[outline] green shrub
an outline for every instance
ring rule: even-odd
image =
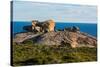
[[[12,51],[13,55],[12,60],[14,61],[12,61],[14,66],[19,65],[32,65],[47,64],[62,63],[66,63],[81,62],[96,61],[97,59],[97,48],[79,47],[81,48],[69,48],[65,46],[63,47],[57,47],[49,46],[38,44],[33,44],[33,42],[29,40],[29,41],[26,42],[22,44],[17,44],[13,43],[12,46],[13,46],[13,50]]]

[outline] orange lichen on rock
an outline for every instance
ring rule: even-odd
[[[52,18],[50,21],[49,19],[49,27],[48,25],[49,31],[54,31],[55,26],[55,22]]]
[[[53,19],[49,19],[51,20],[48,20],[41,22],[34,20],[32,22],[32,29],[33,31],[42,32],[47,32],[54,31],[55,25],[55,21]],[[38,31],[37,29],[38,27]]]

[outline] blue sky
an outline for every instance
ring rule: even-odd
[[[67,4],[63,4],[47,3],[32,2],[30,1],[14,1],[13,4],[13,21],[30,21],[35,19],[41,21],[47,20],[49,19],[53,19],[57,22],[81,22],[86,23],[84,22],[88,23],[86,22],[91,23],[96,23],[97,21],[97,8],[96,6],[82,5],[77,5]]]

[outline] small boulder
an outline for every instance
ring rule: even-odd
[[[32,32],[32,25],[27,25],[29,26],[25,26],[24,25],[23,30],[26,30],[28,32]]]
[[[68,27],[64,28],[64,31],[68,31],[75,32],[80,31],[79,27],[75,26],[71,27]]]
[[[73,33],[74,32],[80,31],[79,27],[75,26],[73,26],[72,29]]]

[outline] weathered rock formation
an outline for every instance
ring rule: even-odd
[[[41,35],[37,40],[37,43],[41,44],[50,45],[56,45],[60,46],[58,45],[64,46],[62,45],[67,45],[74,48],[77,47],[95,47],[97,45],[97,41],[96,38],[95,38],[92,36],[85,35],[79,32],[75,32],[65,31],[60,31],[58,32],[52,32]]]
[[[21,33],[17,34],[15,38],[14,37],[14,42],[19,43],[21,43],[29,39],[32,39],[34,41],[35,39],[35,43],[43,45],[48,45],[53,46],[51,45],[62,46],[66,46],[64,45],[69,46],[73,48],[78,47],[96,47],[97,45],[97,39],[94,37],[86,34],[78,31],[79,32],[67,31],[60,31],[56,32],[52,31],[54,32],[50,32],[39,34],[32,34],[31,32],[29,33]]]
[[[18,44],[22,43],[30,39],[36,38],[38,36],[42,34],[43,33],[35,34],[31,32],[26,32],[24,33],[20,33],[16,34],[14,38],[13,37],[13,42],[17,43]]]
[[[75,32],[80,31],[79,27],[75,26],[71,27],[64,28],[64,31],[70,31]]]
[[[32,21],[32,25],[28,26],[24,26],[23,29],[28,31],[35,32],[35,33],[38,32],[47,32],[54,31],[55,25],[55,21],[51,19],[49,20],[45,20],[47,21],[40,22],[36,20],[34,20]]]
[[[38,20],[33,20],[32,23],[32,25],[28,26],[24,26],[23,29],[29,31],[25,33],[22,33],[16,34],[13,40],[13,42],[18,43],[22,43],[27,40],[32,39],[34,41],[35,39],[35,43],[43,45],[49,45],[64,46],[69,46],[73,48],[78,47],[96,47],[97,45],[97,38],[94,37],[88,34],[81,32],[80,31],[79,27],[74,26],[72,27],[65,28],[64,30],[60,31],[54,31],[55,25],[55,24],[54,20],[49,20],[42,22],[36,21]],[[39,32],[41,33],[36,33]]]

